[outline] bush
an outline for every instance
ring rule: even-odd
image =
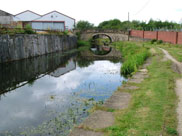
[[[63,33],[63,35],[67,35],[65,36],[69,35],[69,31],[67,30],[66,29]]]
[[[77,43],[78,48],[79,47],[84,46],[90,46],[91,45],[89,41],[78,40]]]
[[[134,55],[130,55],[128,58],[123,64],[121,68],[121,73],[126,76],[127,75],[131,75],[131,73],[136,72],[139,66],[143,64],[146,59],[148,58],[150,53],[149,52],[146,48],[145,50],[143,50],[138,53]]]
[[[162,40],[158,40],[157,43],[158,44],[162,44],[164,42]]]
[[[136,71],[137,71],[138,67],[143,64],[145,60],[149,57],[150,54],[148,49],[145,47],[136,45],[136,43],[128,42],[116,42],[111,45],[115,46],[118,50],[119,49],[121,53],[124,60],[124,62],[121,68],[121,74],[123,74],[125,76],[131,75],[131,73],[132,73]]]
[[[94,28],[94,24],[91,23],[87,21],[81,21],[83,20],[79,21],[78,21],[75,27],[76,29],[83,30],[90,29]]]
[[[152,39],[151,42],[151,44],[153,44],[157,42],[157,40],[156,39]]]
[[[81,36],[81,33],[80,32],[76,32],[77,39],[80,40]]]
[[[25,34],[34,34],[37,33],[33,31],[32,27],[28,24],[27,24],[24,29]]]

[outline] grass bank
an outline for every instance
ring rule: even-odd
[[[182,45],[178,45],[166,44],[159,44],[161,45],[157,45],[157,46],[165,49],[176,59],[180,62],[182,62]]]
[[[175,81],[178,76],[176,73],[171,70],[171,61],[162,61],[163,55],[161,51],[156,48],[157,53],[151,57],[151,65],[147,67],[148,71],[149,77],[144,80],[141,84],[127,83],[129,85],[134,85],[140,88],[136,90],[124,90],[120,89],[117,91],[123,91],[128,92],[132,95],[132,99],[128,108],[124,110],[117,110],[113,112],[115,116],[115,124],[108,128],[103,130],[106,135],[113,136],[177,136],[177,130],[176,132],[177,122],[176,109],[177,101],[177,97],[174,90],[175,86]]]
[[[142,46],[135,44],[137,43],[131,42],[115,42],[117,43],[113,43],[113,46],[120,50],[121,53],[124,60],[124,62],[121,68],[121,73],[126,76],[129,75],[130,75],[134,72],[136,72],[139,66],[143,64],[146,59],[150,56],[149,49],[149,48]]]
[[[81,51],[89,50],[91,46],[91,45],[90,41],[78,40],[77,43],[78,50]]]

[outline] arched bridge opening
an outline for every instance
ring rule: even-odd
[[[112,48],[110,46],[112,42],[112,39],[109,35],[105,34],[96,34],[92,36],[92,38],[91,45],[92,43],[90,50],[96,55],[105,55],[109,53],[110,51],[111,53]]]
[[[109,44],[113,43],[112,42],[112,40],[111,36],[110,36],[106,34],[100,33],[102,34],[95,34],[92,36],[92,40],[95,40],[100,38],[101,39],[105,39],[105,41]],[[107,41],[107,39],[108,39],[108,40]]]

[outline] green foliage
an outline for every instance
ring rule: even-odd
[[[121,25],[122,25],[121,21],[117,19],[112,20],[106,21],[105,21],[99,24],[98,27],[100,29],[121,29]]]
[[[81,33],[80,32],[76,32],[77,39],[80,40],[81,36]]]
[[[121,53],[124,60],[124,62],[121,68],[121,74],[125,75],[126,76],[130,75],[134,72],[136,72],[139,66],[143,64],[145,60],[149,57],[150,54],[147,48],[142,46],[139,46],[134,43],[130,42],[115,42],[117,43],[113,43],[113,47],[114,46],[119,49]]]
[[[8,34],[12,35],[17,34],[35,34],[35,33],[31,27],[30,25],[26,25],[26,27],[24,29],[19,26],[18,26],[15,28],[6,28],[4,27],[0,28],[0,34]]]
[[[149,55],[149,51],[147,49],[143,50],[143,48],[141,51],[134,55],[128,57],[128,58],[123,64],[121,68],[121,73],[124,75],[129,75],[134,72],[136,72],[138,67],[143,64],[146,59],[147,59]]]
[[[152,44],[162,44],[164,42],[161,40],[152,39],[150,42]]]
[[[94,28],[94,24],[92,24],[87,21],[81,21],[83,20],[79,21],[78,21],[75,27],[77,29],[81,30],[90,29]]]
[[[162,40],[158,40],[157,43],[158,44],[162,44],[164,42]]]
[[[167,30],[165,29],[172,30],[180,30],[182,28],[180,24],[174,22],[164,21],[165,22],[159,21],[161,20],[156,21],[152,19],[150,19],[148,23],[146,22],[135,20],[131,21],[130,22],[126,21],[121,22],[120,20],[116,19],[112,20],[110,20],[101,22],[98,26],[99,29],[118,29],[125,30],[125,31],[129,29],[144,30]]]
[[[69,31],[68,30],[64,30],[66,31],[63,31],[63,35],[67,35],[65,36],[69,35]]]
[[[157,40],[156,39],[152,39],[151,42],[151,44],[153,44],[157,42]]]
[[[77,62],[78,66],[82,68],[87,67],[95,62],[93,60],[89,60],[81,57],[79,58],[77,58]]]
[[[28,24],[27,24],[24,29],[25,34],[34,34],[37,33],[33,31],[32,27]]]
[[[88,47],[89,46],[90,48],[90,44],[91,45],[89,41],[78,40],[77,43],[78,48],[79,47],[83,46],[87,46]]]
[[[173,128],[167,128],[167,133],[175,136],[178,135],[177,130]]]

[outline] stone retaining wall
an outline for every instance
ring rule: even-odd
[[[26,34],[18,34],[16,35],[0,35],[0,63],[6,62],[23,59],[42,55],[59,51],[62,52],[70,50],[74,48],[76,48],[77,38],[74,36],[68,36],[48,35],[40,35],[34,34],[30,35]]]

